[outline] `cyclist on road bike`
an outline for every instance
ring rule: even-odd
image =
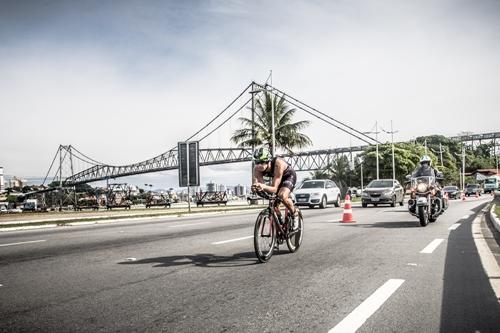
[[[273,158],[269,150],[263,147],[255,150],[253,157],[255,164],[253,171],[253,179],[252,190],[257,191],[264,191],[270,193],[276,193],[288,210],[292,215],[293,227],[295,230],[298,226],[297,219],[298,211],[293,202],[290,198],[290,194],[293,190],[297,179],[294,169],[284,159],[277,157]],[[264,177],[272,177],[271,186],[264,184]]]

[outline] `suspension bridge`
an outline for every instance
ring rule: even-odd
[[[255,100],[262,97],[265,92],[277,98],[283,98],[288,104],[361,141],[364,145],[289,153],[279,154],[298,171],[311,171],[324,169],[332,160],[341,154],[350,154],[359,152],[370,146],[380,142],[366,134],[342,122],[271,85],[252,82],[218,114],[199,130],[184,141],[196,140],[201,142],[223,126],[245,108],[251,108],[253,121],[255,111]],[[178,169],[178,163],[177,146],[153,158],[140,162],[127,165],[117,166],[100,162],[84,154],[72,145],[60,145],[45,178],[44,183],[50,178],[64,187],[129,176]],[[241,147],[237,148],[205,148],[199,150],[200,166],[204,166],[251,161],[252,153],[255,147]],[[489,140],[493,141],[496,148],[496,139],[500,137],[500,132],[459,136],[451,138],[463,142]],[[222,122],[206,134],[204,131],[218,120]],[[59,159],[58,168],[55,168],[57,159]],[[53,177],[48,176],[55,170]],[[247,94],[251,94],[251,98],[246,98]],[[255,129],[251,130],[255,136]]]

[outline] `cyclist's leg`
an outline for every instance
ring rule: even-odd
[[[279,188],[278,192],[278,196],[282,201],[288,210],[289,212],[293,213],[295,209],[293,203],[293,202],[290,198],[290,194],[291,190],[287,187],[283,186]]]
[[[297,218],[298,212],[290,196],[291,189],[285,186],[284,186],[279,189],[278,194],[278,195],[290,213],[291,214],[292,222],[292,227],[294,230],[298,228]]]

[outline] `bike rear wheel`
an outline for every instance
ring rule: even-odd
[[[268,261],[272,257],[276,240],[276,229],[270,218],[271,216],[268,210],[266,210],[261,212],[258,216],[255,224],[254,235],[254,246],[256,255],[259,261],[263,263]]]
[[[298,220],[298,227],[296,231],[291,231],[289,236],[286,240],[287,246],[290,252],[294,253],[298,250],[302,242],[304,229],[303,218],[302,214],[299,210],[298,216],[296,217]]]

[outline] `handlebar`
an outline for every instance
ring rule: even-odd
[[[279,198],[275,195],[277,194],[271,194],[265,191],[254,191],[251,193],[254,193],[260,197],[265,199],[268,200],[276,199]]]

